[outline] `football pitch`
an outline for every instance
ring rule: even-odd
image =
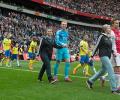
[[[79,63],[77,62],[75,62],[71,63],[70,73],[70,77],[71,77],[73,81],[70,83],[68,83],[64,82],[64,63],[61,63],[59,67],[59,77],[58,75],[59,80],[60,81],[55,84],[49,84],[46,76],[46,72],[43,78],[43,82],[41,82],[37,81],[38,73],[40,68],[42,64],[41,62],[38,62],[34,64],[34,69],[32,72],[28,70],[28,61],[21,61],[21,63],[20,63],[22,67],[20,68],[16,67],[14,62],[13,66],[15,66],[11,68],[3,67],[5,66],[0,67],[0,100],[120,100],[120,96],[118,95],[111,94],[109,84],[108,82],[105,83],[105,87],[101,87],[99,80],[95,82],[93,90],[89,90],[86,86],[86,82],[87,78],[83,76],[82,69],[84,68],[79,69],[76,75],[73,75],[72,72],[73,68]],[[100,63],[96,62],[95,65],[95,66],[98,70],[99,68]],[[51,62],[52,67],[52,71],[53,71],[54,61]]]

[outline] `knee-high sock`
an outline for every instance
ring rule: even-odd
[[[19,60],[17,58],[17,66],[20,66]]]
[[[29,63],[29,69],[33,69],[33,60],[30,60]]]
[[[2,66],[3,62],[6,60],[5,56],[3,59],[2,57],[1,64]]]
[[[81,64],[78,64],[74,69],[76,70],[81,67]]]
[[[59,63],[56,63],[54,66],[54,76],[57,76],[58,72]]]
[[[8,57],[6,60],[6,66],[9,66],[10,59]]]
[[[84,65],[85,71],[85,75],[89,75],[89,68],[88,64],[86,64]]]
[[[12,65],[12,59],[10,62],[10,68]]]
[[[66,62],[65,65],[65,78],[68,78],[69,74],[70,64],[70,62]]]

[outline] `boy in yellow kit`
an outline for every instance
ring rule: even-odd
[[[97,72],[95,66],[94,68],[94,63],[92,58],[91,60],[92,53],[94,46],[95,45],[90,44],[89,47],[89,51],[88,55],[89,57],[89,61],[88,65],[89,65],[91,69],[94,74]]]
[[[9,34],[5,37],[7,38],[4,38],[3,42],[2,46],[3,45],[4,54],[5,56],[1,61],[1,67],[2,65],[4,60],[6,60],[6,67],[10,67],[9,64],[10,60],[10,56],[11,42],[11,38],[10,40],[11,35]]]
[[[12,62],[14,59],[17,60],[17,66],[19,67],[20,66],[19,62],[18,53],[19,50],[17,49],[19,49],[18,44],[17,42],[14,47],[13,45],[12,52],[12,54],[10,64],[10,66],[12,66]]]
[[[85,76],[89,76],[90,75],[88,71],[89,69],[88,62],[89,64],[89,55],[88,57],[89,50],[88,41],[87,43],[88,39],[88,35],[84,35],[83,38],[83,39],[80,43],[80,64],[75,67],[73,71],[73,74],[76,74],[77,69],[82,66],[84,67],[85,71],[84,75],[85,73]]]
[[[30,61],[29,62],[29,69],[32,70],[33,70],[33,64],[35,61],[35,56],[36,58],[35,53],[35,52],[37,49],[37,40],[35,36],[34,38],[33,36],[32,41],[30,44],[28,51]]]

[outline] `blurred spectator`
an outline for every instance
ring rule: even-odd
[[[40,17],[31,16],[29,15],[16,12],[11,11],[4,9],[3,8],[1,12],[0,27],[0,39],[2,39],[8,34],[6,33],[11,33],[12,35],[12,39],[17,42],[21,45],[24,45],[26,53],[27,51],[27,47],[31,38],[31,36],[35,35],[38,36],[45,35],[45,32],[47,28],[51,27],[53,30],[55,34],[56,30],[60,28],[60,26],[59,22],[53,20],[47,19]],[[85,26],[73,25],[69,24],[68,26],[68,30],[70,33],[70,37],[69,39],[70,43],[69,47],[71,51],[72,55],[73,54],[79,51],[79,46],[78,46],[81,39],[82,35],[84,35],[84,33],[87,33],[92,40],[97,38],[98,32],[96,28],[84,27]]]
[[[95,14],[103,16],[103,15],[106,16],[111,17],[115,17],[115,16],[119,18],[120,18],[120,12],[119,14],[120,10],[120,0],[45,0],[46,2],[50,2],[51,4],[51,2],[58,5],[69,8],[76,10],[80,10],[79,11],[88,13]]]

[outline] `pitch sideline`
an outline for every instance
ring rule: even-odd
[[[23,69],[18,69],[10,67],[0,67],[0,69],[10,69],[20,71],[30,72],[34,73],[38,73],[38,71],[32,71],[25,69],[27,70]],[[85,79],[89,77],[82,77],[73,75],[69,75],[70,77],[77,78],[84,78]],[[64,76],[64,74],[57,74],[60,76]],[[52,72],[52,74],[53,74],[53,73]]]

